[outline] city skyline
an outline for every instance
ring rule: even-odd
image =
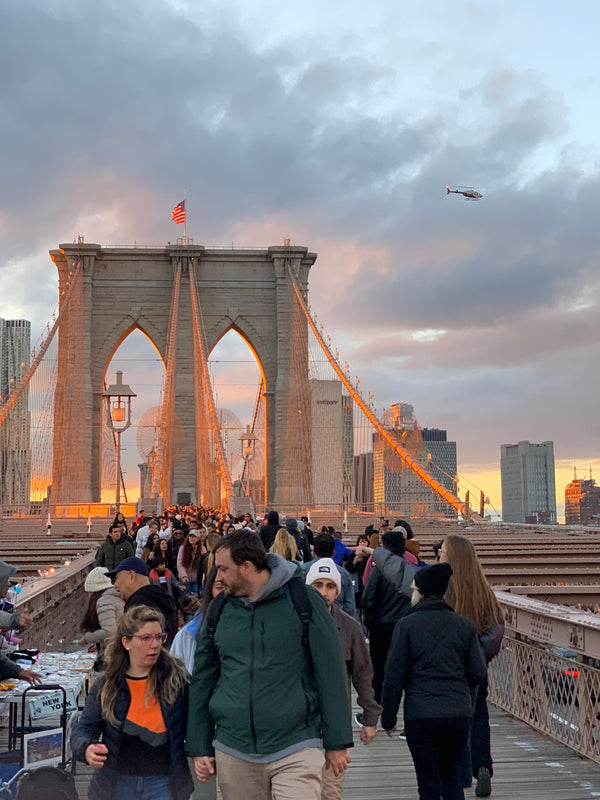
[[[478,7],[470,2],[428,0],[418,7],[384,0],[374,8],[351,2],[321,8],[315,1],[283,6],[265,1],[236,4],[133,3],[126,10],[105,1],[79,10],[60,0],[50,5],[29,1],[2,9],[6,33],[3,135],[8,157],[0,199],[2,317],[32,319],[32,345],[57,303],[56,273],[47,252],[81,234],[87,242],[162,245],[182,234],[169,216],[187,188],[188,235],[207,245],[262,247],[289,239],[319,254],[310,279],[310,302],[363,386],[384,408],[401,399],[412,404],[421,427],[443,427],[457,443],[459,468],[500,506],[500,443],[554,440],[557,488],[569,482],[574,462],[598,470],[597,371],[590,368],[600,354],[596,335],[599,233],[594,218],[600,188],[595,120],[599,113],[594,34],[600,11],[591,1],[578,5],[584,13],[536,0]],[[446,185],[472,185],[484,195],[476,204],[445,192]]]

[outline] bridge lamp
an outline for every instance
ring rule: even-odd
[[[249,495],[249,463],[253,458],[255,454],[255,443],[257,438],[251,430],[249,425],[246,425],[246,431],[240,436],[241,448],[241,453],[245,463],[244,467],[244,471],[246,475],[246,495]]]
[[[111,385],[102,393],[102,397],[106,402],[107,416],[110,429],[116,436],[116,497],[115,501],[116,511],[120,512],[121,468],[121,450],[120,435],[131,426],[131,398],[137,396],[129,386],[122,382],[122,371],[116,371],[116,383]]]

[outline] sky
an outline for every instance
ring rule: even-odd
[[[0,199],[0,316],[30,318],[34,341],[57,304],[57,274],[47,252],[79,235],[104,245],[147,244],[162,246],[181,234],[169,216],[187,188],[189,237],[206,246],[266,247],[289,238],[319,255],[310,277],[310,303],[363,387],[383,406],[403,400],[412,404],[420,425],[445,428],[458,445],[459,472],[470,477],[500,508],[499,463],[501,443],[554,440],[558,503],[576,464],[580,478],[600,468],[598,398],[600,386],[598,326],[600,229],[596,219],[600,198],[600,87],[596,61],[600,5],[589,0],[566,4],[551,0],[454,0],[302,1],[195,2],[158,0],[71,2],[64,0],[0,0],[0,140],[3,148]],[[131,340],[120,356],[131,369],[144,365],[137,386],[160,392],[156,356]],[[239,377],[231,365],[244,360],[236,344],[220,354],[231,367],[222,384],[243,384],[253,397],[251,366]],[[445,192],[446,185],[475,187],[484,197],[476,203]]]

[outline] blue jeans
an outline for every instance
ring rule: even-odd
[[[173,800],[168,776],[161,775],[147,776],[135,776],[123,775],[118,778],[115,788],[114,800]]]

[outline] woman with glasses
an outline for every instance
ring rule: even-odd
[[[164,617],[160,612],[147,606],[134,606],[119,619],[117,630],[106,649],[105,672],[93,685],[71,739],[74,757],[96,769],[88,793],[90,800],[188,800],[193,788],[184,748],[187,708],[187,674],[181,662],[172,656],[163,646],[167,639]]]

